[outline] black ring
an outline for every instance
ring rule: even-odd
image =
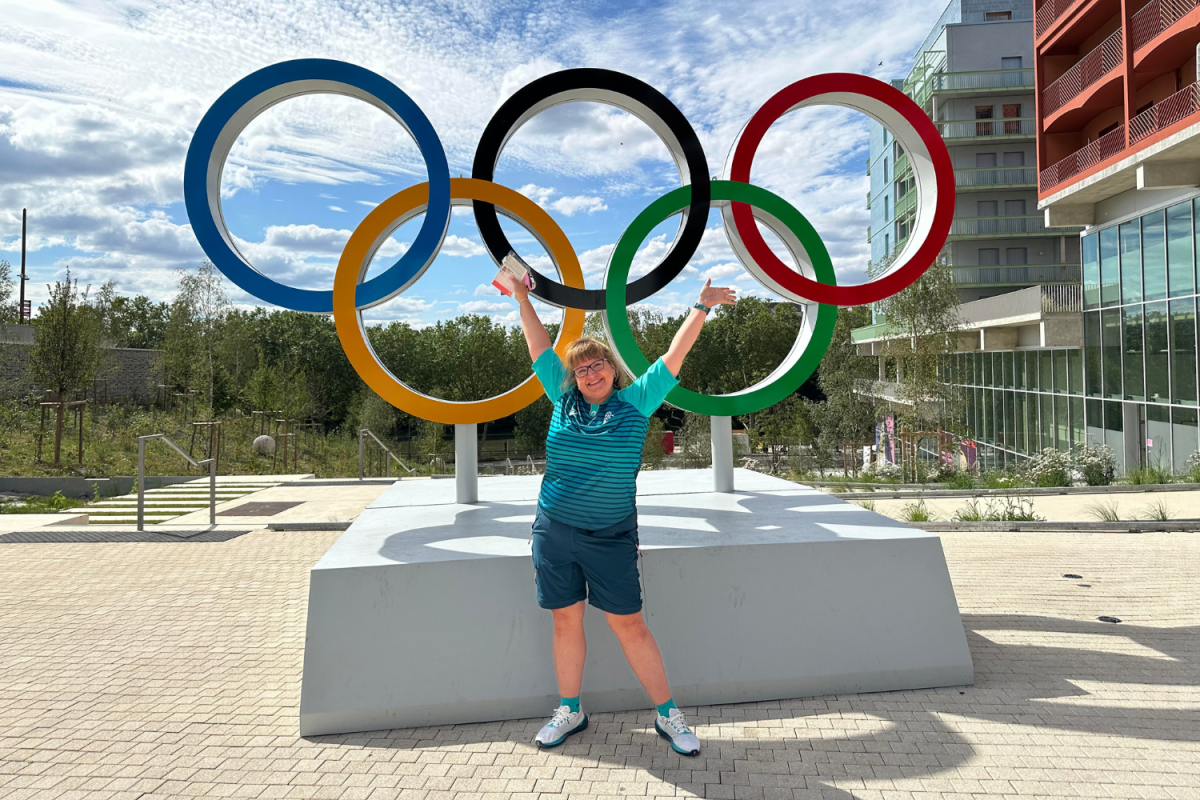
[[[684,182],[692,184],[691,203],[683,212],[683,222],[669,252],[649,273],[627,285],[626,304],[639,302],[660,291],[683,270],[700,245],[707,223],[711,197],[710,179],[704,151],[695,131],[680,110],[664,95],[644,82],[623,73],[602,69],[585,68],[559,71],[538,79],[520,89],[499,108],[487,125],[480,140],[474,160],[472,178],[492,181],[499,156],[508,139],[530,118],[546,108],[562,103],[585,100],[607,103],[637,116],[662,136],[656,121],[662,124],[676,141],[665,143],[676,158],[682,155],[687,171]],[[605,307],[605,290],[568,287],[532,269],[537,284],[530,293],[551,305],[601,312]],[[473,210],[485,247],[497,264],[514,249],[500,227],[495,207],[489,203],[473,200]],[[623,96],[641,107],[630,108],[619,102]],[[647,112],[657,119],[646,119]]]

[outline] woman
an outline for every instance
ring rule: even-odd
[[[636,550],[638,546],[635,483],[650,417],[676,384],[683,360],[695,342],[711,307],[737,301],[732,288],[711,287],[709,280],[666,354],[625,389],[613,355],[605,342],[585,337],[570,344],[563,365],[522,284],[515,288],[522,326],[535,372],[554,408],[546,445],[547,459],[533,530],[533,556],[539,605],[554,612],[553,650],[561,701],[548,724],[534,737],[539,747],[554,747],[588,725],[579,703],[586,650],[583,622],[586,600],[604,613],[632,669],[657,710],[656,729],[680,755],[699,755],[699,743],[672,699],[660,652],[643,618]]]

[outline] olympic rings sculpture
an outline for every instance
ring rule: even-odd
[[[623,73],[599,69],[567,69],[535,80],[506,99],[486,126],[475,155],[471,178],[452,179],[441,141],[421,109],[397,86],[369,70],[339,60],[305,59],[274,64],[245,77],[221,95],[200,121],[186,156],[184,180],[185,206],[199,243],[214,265],[243,290],[265,302],[298,311],[332,314],[341,344],[355,370],[375,392],[396,407],[421,418],[449,424],[485,422],[510,415],[536,400],[542,392],[533,375],[506,393],[480,401],[450,402],[419,393],[388,371],[371,348],[362,321],[362,310],[392,299],[419,279],[435,258],[446,235],[453,205],[471,205],[487,252],[498,263],[513,250],[498,221],[499,212],[528,229],[549,254],[562,282],[535,270],[535,297],[565,310],[555,349],[559,354],[582,333],[586,311],[601,311],[615,353],[625,369],[638,376],[651,366],[634,341],[624,308],[653,296],[680,274],[700,245],[710,208],[719,207],[726,236],[739,260],[763,286],[805,308],[800,333],[784,362],[765,380],[738,392],[713,397],[677,387],[666,398],[677,407],[706,415],[729,416],[758,411],[792,394],[815,370],[831,341],[838,307],[875,302],[899,292],[917,280],[937,257],[949,234],[955,200],[953,168],[941,136],[921,108],[894,87],[864,76],[836,73],[813,76],[784,87],[755,113],[735,141],[721,180],[711,180],[699,137],[678,108],[655,88]],[[225,164],[235,139],[257,115],[282,100],[316,92],[356,97],[386,112],[412,135],[426,163],[429,180],[400,191],[372,210],[352,234],[339,259],[332,290],[315,291],[286,286],[258,272],[239,251],[222,215],[220,185]],[[889,130],[910,158],[918,196],[913,231],[888,273],[862,285],[837,286],[828,249],[807,219],[784,199],[749,183],[753,158],[768,128],[788,111],[814,105],[838,105],[864,112]],[[625,110],[649,125],[669,149],[683,185],[648,205],[623,233],[612,252],[602,289],[586,289],[574,247],[548,213],[527,197],[492,181],[503,146],[519,128],[547,107],[574,101],[598,101]],[[681,222],[669,252],[645,275],[627,284],[634,255],[655,226],[677,213]],[[406,252],[380,275],[363,282],[373,256],[395,230],[419,214],[425,214],[419,232]],[[800,270],[781,261],[763,239],[758,224],[770,229],[782,242]]]

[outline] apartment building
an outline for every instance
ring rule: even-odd
[[[1046,447],[1066,449],[1084,440],[1079,226],[1051,228],[1038,207],[1037,105],[1033,3],[1016,0],[952,0],[918,51],[908,77],[893,82],[925,110],[942,134],[955,168],[956,210],[946,251],[962,300],[958,350],[946,371],[946,380],[962,387],[965,428],[977,443],[976,457],[985,466],[1006,466]],[[873,265],[880,265],[910,234],[916,195],[905,155],[882,126],[872,123],[869,156],[871,226],[868,234]],[[879,354],[882,342],[892,336],[885,319],[851,333],[862,354]],[[881,359],[879,394],[894,400]]]
[[[1197,448],[1197,402],[1196,259],[1200,246],[1200,111],[1197,89],[1197,48],[1200,43],[1200,0],[1047,0],[1037,7],[1034,36],[1037,114],[1038,209],[1045,213],[1045,224],[1085,225],[1080,236],[1083,272],[1083,387],[1086,439],[1110,444],[1125,469],[1150,463],[1182,470]]]
[[[1079,278],[1078,236],[1048,229],[1037,209],[1036,130],[1033,55],[1033,9],[1031,0],[953,0],[919,49],[912,69],[906,79],[893,81],[931,116],[946,142],[955,170],[957,199],[955,219],[948,241],[948,254],[963,301],[971,301],[1038,284],[1078,284]],[[916,206],[915,182],[905,153],[881,125],[871,122],[868,166],[871,261],[877,266],[902,246],[912,229]]]

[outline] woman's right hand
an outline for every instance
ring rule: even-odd
[[[515,282],[514,286],[513,295],[518,302],[521,303],[527,299],[528,295],[528,289],[523,282]]]

